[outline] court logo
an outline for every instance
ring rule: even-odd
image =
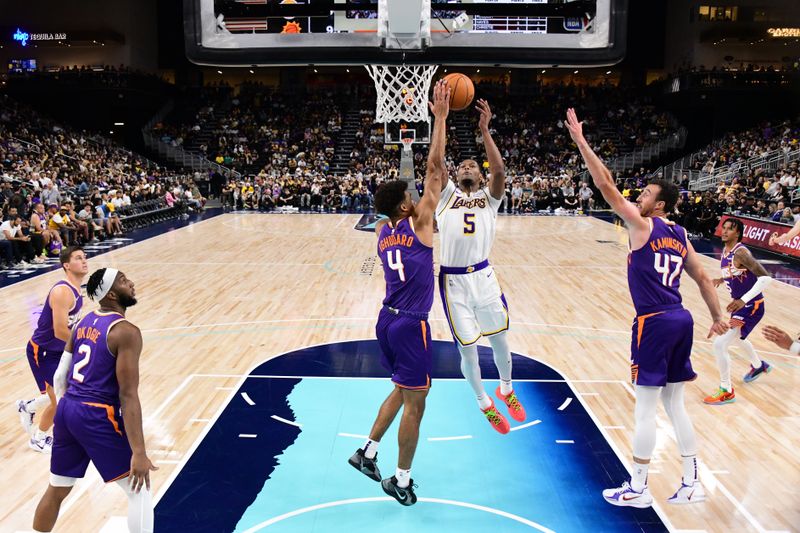
[[[374,232],[375,230],[376,224],[379,220],[387,218],[385,216],[377,214],[364,214],[357,223],[354,229],[361,231],[370,232]]]

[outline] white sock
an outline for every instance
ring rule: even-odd
[[[741,338],[739,342],[750,359],[750,364],[754,369],[758,369],[762,366],[762,362],[755,350],[752,344],[749,340]]]
[[[461,369],[462,373],[472,388],[475,394],[481,409],[486,409],[491,405],[491,401],[485,392],[481,379],[481,372],[479,363],[477,346],[473,345],[465,347],[458,345],[458,349],[461,355]]]
[[[649,466],[649,464],[642,464],[634,462],[633,465],[633,471],[631,481],[631,488],[637,492],[642,492],[647,485],[647,477]]]
[[[697,462],[696,455],[689,456],[682,456],[683,472],[682,483],[686,485],[691,486],[697,479]]]
[[[409,486],[411,477],[411,469],[405,470],[398,468],[397,467],[395,476],[397,480],[397,485],[401,488],[405,488]]]
[[[494,361],[497,368],[500,379],[501,394],[506,395],[513,391],[512,381],[512,360],[510,351],[508,345],[507,336],[507,332],[503,332],[490,336],[489,340],[492,347]]]
[[[367,439],[363,447],[364,452],[364,456],[369,459],[374,459],[378,451],[379,441],[375,441],[370,439]]]
[[[730,374],[731,361],[728,349],[730,345],[740,334],[740,328],[736,327],[729,330],[724,334],[715,338],[712,349],[715,355],[720,373],[720,387],[728,391],[732,391],[732,386]]]
[[[153,533],[154,525],[154,512],[151,493],[145,488],[142,488],[138,494],[133,492],[129,486],[129,478],[124,478],[116,482],[126,494],[128,498],[128,526],[130,533]]]
[[[485,411],[487,409],[492,406],[492,402],[488,395],[484,391],[476,398],[480,409]]]

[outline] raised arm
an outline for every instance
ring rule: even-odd
[[[729,328],[723,317],[718,298],[718,296],[713,283],[706,273],[701,264],[698,255],[689,241],[686,242],[688,251],[684,261],[684,269],[689,276],[696,282],[700,290],[702,296],[712,316],[712,325],[709,331],[707,338],[711,338],[714,334],[723,335]]]
[[[582,133],[582,122],[579,121],[573,108],[568,108],[566,126],[572,139],[577,145],[591,175],[594,183],[608,204],[626,223],[633,236],[633,232],[639,232],[649,234],[650,229],[647,221],[642,216],[636,205],[626,200],[616,187],[615,183],[609,170],[592,150]]]
[[[423,195],[416,208],[415,223],[420,226],[433,223],[433,216],[445,183],[446,168],[444,158],[444,152],[446,141],[446,121],[449,111],[450,89],[444,81],[440,80],[433,88],[433,101],[428,104],[435,118],[434,128],[428,155],[426,176]]]
[[[138,394],[139,374],[139,362],[142,346],[142,339],[140,329],[128,322],[121,322],[110,331],[108,338],[109,347],[117,356],[116,370],[117,378],[119,383],[121,407],[125,418],[125,427],[129,443],[133,453],[131,462],[130,477],[130,485],[133,491],[138,493],[144,485],[150,490],[149,471],[157,469],[147,457],[143,432],[141,405]]]
[[[489,184],[489,191],[492,197],[498,200],[502,199],[505,193],[505,168],[503,160],[499,150],[494,142],[489,129],[489,123],[492,117],[492,113],[489,105],[487,101],[483,99],[479,99],[476,106],[480,114],[479,126],[489,164],[490,177]]]

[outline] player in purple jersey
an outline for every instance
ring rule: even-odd
[[[611,174],[586,141],[574,110],[569,108],[566,125],[588,168],[595,184],[611,207],[626,223],[629,233],[628,279],[630,292],[637,315],[633,322],[631,375],[635,390],[635,425],[633,441],[633,468],[631,481],[602,493],[606,501],[617,506],[649,507],[653,500],[647,485],[647,472],[656,441],[656,414],[659,395],[672,422],[683,462],[683,474],[681,486],[667,502],[677,504],[692,503],[706,499],[703,488],[697,478],[697,440],[684,404],[684,382],[696,379],[690,360],[694,322],[689,311],[683,308],[679,290],[681,273],[684,269],[699,286],[702,296],[712,315],[712,324],[709,336],[726,333],[727,328],[712,281],[705,273],[684,229],[666,219],[666,214],[673,211],[678,199],[678,186],[665,180],[656,180],[647,185],[638,198],[636,206],[627,201],[617,189]]]
[[[733,343],[738,343],[748,355],[752,366],[743,379],[746,384],[757,379],[761,374],[771,372],[771,366],[765,361],[761,361],[747,337],[764,316],[765,306],[762,290],[773,280],[765,269],[741,242],[744,231],[744,226],[740,219],[730,218],[722,224],[721,237],[724,246],[721,258],[722,277],[714,279],[714,286],[725,284],[733,299],[726,309],[732,314],[729,323],[731,329],[726,333],[716,338],[713,344],[713,349],[720,372],[720,385],[717,391],[704,399],[705,404],[718,405],[735,402],[735,394],[730,375],[731,360],[728,348]]]
[[[142,425],[141,407],[138,394],[139,362],[142,346],[141,331],[125,319],[126,308],[136,304],[134,283],[114,268],[104,268],[93,273],[87,284],[87,292],[92,299],[100,303],[100,309],[87,314],[75,327],[68,341],[55,377],[54,388],[59,401],[56,412],[49,484],[36,509],[33,525],[35,531],[52,531],[62,503],[78,479],[83,477],[91,460],[106,483],[116,482],[128,496],[128,527],[131,532],[153,532],[154,517],[150,489],[149,470],[156,470],[146,454]]]
[[[418,441],[420,423],[424,412],[426,396],[431,385],[431,335],[427,318],[432,306],[434,290],[433,236],[434,214],[440,197],[445,174],[444,151],[450,91],[444,82],[440,81],[433,88],[433,102],[428,104],[435,118],[434,129],[427,165],[424,194],[415,206],[403,180],[385,182],[375,193],[375,211],[388,217],[376,225],[378,240],[377,251],[383,265],[386,288],[386,293],[376,326],[376,334],[381,350],[381,363],[391,374],[394,389],[383,403],[365,444],[347,462],[373,480],[380,481],[384,492],[408,507],[417,501],[410,469]],[[398,433],[399,455],[395,476],[382,480],[377,464],[378,444],[402,406],[403,412]]]
[[[52,426],[56,407],[56,401],[53,389],[53,376],[59,364],[64,347],[73,326],[79,320],[83,301],[81,293],[81,286],[88,271],[87,256],[81,247],[73,246],[62,250],[59,257],[66,278],[58,281],[50,290],[38,319],[37,326],[26,348],[28,361],[40,394],[37,398],[28,401],[18,400],[16,404],[21,423],[28,435],[30,448],[41,453],[50,453],[53,439],[47,433]],[[38,425],[34,428],[34,416],[39,413]]]

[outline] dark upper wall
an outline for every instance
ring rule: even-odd
[[[158,47],[156,14],[157,0],[83,0],[75,1],[53,0],[0,0],[0,25],[4,34],[0,36],[0,42],[4,46],[0,50],[0,69],[4,70],[9,58],[34,58],[41,65],[123,64],[147,70],[155,70],[158,66]],[[31,33],[46,32],[50,33],[63,32],[113,32],[121,36],[122,42],[107,42],[106,46],[89,45],[58,46],[42,43],[36,48],[30,43],[24,48],[15,42],[10,42],[11,34],[17,26]]]

